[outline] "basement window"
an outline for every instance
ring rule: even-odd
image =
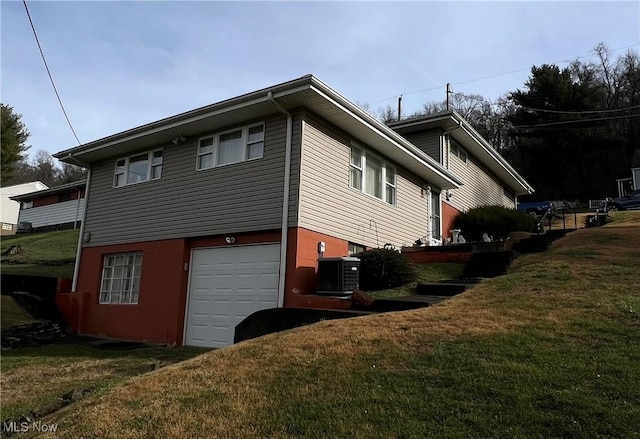
[[[133,252],[131,253],[124,253],[105,255],[103,262],[101,285],[100,296],[99,300],[100,304],[137,304],[139,295],[141,274],[142,256],[142,252]]]
[[[365,251],[366,251],[366,247],[363,245],[350,242],[348,244],[348,255],[350,256],[354,256]]]

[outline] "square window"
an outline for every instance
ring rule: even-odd
[[[142,254],[138,252],[109,255],[105,255],[101,281],[100,300],[100,304],[121,304],[119,303],[133,304],[137,303],[139,295],[141,266],[142,262]]]
[[[367,194],[373,196],[390,204],[395,205],[396,201],[396,169],[381,158],[361,147],[352,145],[350,153],[350,186]]]
[[[261,123],[222,133],[200,140],[198,151],[197,164],[197,170],[201,170],[245,161],[258,159],[262,158],[264,154],[265,136],[265,124]]]
[[[114,173],[114,187],[118,187],[147,181],[160,179],[162,174],[163,158],[163,150],[155,150],[117,160]]]

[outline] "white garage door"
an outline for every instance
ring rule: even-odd
[[[198,249],[193,251],[187,315],[185,344],[193,346],[212,347],[222,347],[233,343],[235,326],[247,316],[261,309],[277,307],[277,297],[280,244]]]

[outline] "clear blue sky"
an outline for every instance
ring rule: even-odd
[[[583,61],[593,60],[593,48],[602,41],[611,49],[613,58],[640,47],[640,1],[562,2],[429,2],[91,2],[28,1],[29,9],[61,97],[81,142],[87,142],[155,120],[312,73],[352,101],[375,108],[396,104],[397,96],[402,94],[405,113],[417,112],[423,103],[443,100],[447,81],[453,84],[454,92],[480,95],[493,100],[524,85],[531,66],[552,63],[563,66],[580,56]],[[31,155],[41,148],[52,153],[77,145],[59,107],[42,62],[21,0],[1,2],[1,100],[21,114],[30,132]]]

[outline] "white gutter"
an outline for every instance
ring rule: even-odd
[[[478,142],[482,147],[496,162],[500,164],[507,173],[517,182],[521,185],[526,192],[530,194],[535,191],[518,173],[506,162],[502,156],[489,145],[487,143],[477,132],[473,127],[466,123],[461,123],[460,126],[467,134]]]
[[[82,216],[76,254],[71,292],[77,292],[77,286],[80,262],[81,253],[83,241],[83,238],[85,227],[87,208],[91,176],[91,170],[89,166],[79,160],[70,153],[69,153],[66,159],[75,161],[79,165],[87,169],[87,175],[85,191],[85,208]],[[77,221],[77,214],[76,212],[76,223]],[[79,202],[80,200],[80,192],[79,194]]]
[[[439,177],[448,182],[455,188],[459,187],[463,184],[457,177],[451,174],[439,163],[422,151],[407,141],[394,131],[374,120],[379,126],[377,130],[384,139],[394,145],[401,151],[430,170]],[[357,120],[363,125],[376,127],[374,124],[364,118],[374,119],[361,110],[361,114],[356,113],[314,85],[312,88],[315,92],[334,105]],[[339,96],[335,91],[333,93]],[[442,170],[438,169],[439,166]]]
[[[282,217],[281,230],[279,279],[278,284],[278,307],[283,307],[284,303],[285,288],[287,261],[288,233],[288,219],[289,203],[290,181],[291,154],[292,146],[292,131],[293,127],[291,114],[282,107],[273,97],[273,93],[269,91],[267,96],[270,101],[277,107],[279,111],[286,115],[287,119],[287,123],[285,149],[285,167],[283,197]]]

